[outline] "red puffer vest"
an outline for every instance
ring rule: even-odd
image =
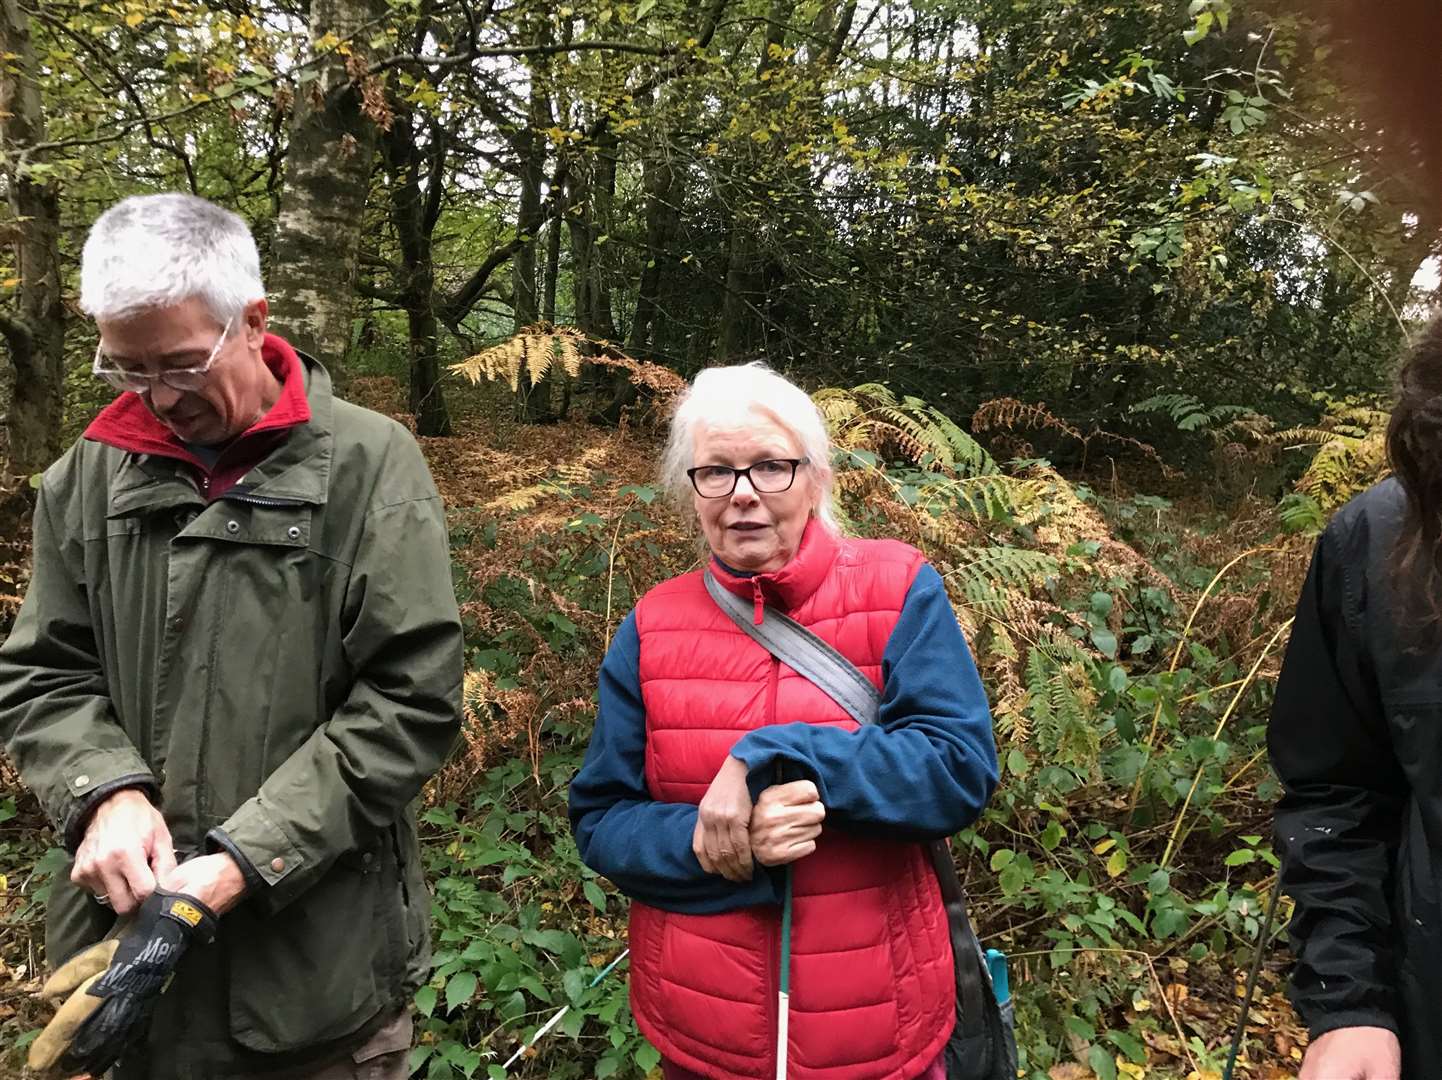
[[[933,872],[922,845],[863,837],[828,827],[814,854],[794,864],[788,1075],[793,1080],[913,1080],[943,1049],[954,1022],[953,968],[946,918]],[[829,697],[746,636],[713,602],[698,570],[654,587],[636,606],[640,680],[647,719],[646,773],[649,790],[656,800],[698,803],[735,742],[746,732],[764,725],[799,721],[855,728],[855,722]],[[768,1080],[775,1076],[780,908],[769,904],[706,917],[670,913],[636,902],[630,911],[631,1003],[641,1031],[667,1058],[706,1077]],[[880,686],[882,655],[923,556],[896,541],[839,540],[813,521],[792,561],[775,573],[739,579],[712,561],[716,578],[736,593],[775,605],[833,645]]]

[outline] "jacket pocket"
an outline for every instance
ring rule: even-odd
[[[388,1004],[394,982],[389,939],[394,930],[385,924],[381,899],[383,881],[394,875],[369,871],[360,859],[343,858],[306,894],[274,915],[266,916],[254,905],[244,904],[226,917],[224,928],[230,964],[230,1031],[241,1046],[267,1053],[286,1052],[349,1035]]]

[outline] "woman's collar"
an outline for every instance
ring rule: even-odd
[[[761,599],[785,611],[794,611],[810,598],[830,571],[840,547],[840,539],[813,517],[808,523],[796,553],[786,564],[774,571],[759,573],[740,571],[728,566],[712,553],[711,566],[713,574],[724,587],[749,599]]]

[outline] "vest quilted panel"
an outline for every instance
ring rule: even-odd
[[[825,830],[813,855],[795,864],[789,1074],[792,1080],[912,1080],[941,1052],[954,1018],[954,992],[950,943],[940,895],[923,847]],[[709,598],[699,570],[656,586],[636,606],[640,683],[647,716],[646,776],[652,795],[659,800],[698,803],[730,750],[745,732],[762,725],[797,721],[856,727],[834,701],[743,634]],[[670,1060],[715,1080],[773,1078],[780,909],[768,905],[708,917],[675,914],[632,903],[632,1007],[643,1032]],[[922,557],[915,549],[893,541],[838,540],[812,523],[793,562],[776,573],[745,580],[712,563],[721,583],[750,599],[759,594],[836,647],[880,686],[882,656]]]

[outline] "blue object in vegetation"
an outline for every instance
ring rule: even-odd
[[[987,949],[985,955],[994,994],[999,1005],[1005,1005],[1010,999],[1009,978],[1007,962],[1005,954],[996,949]]]

